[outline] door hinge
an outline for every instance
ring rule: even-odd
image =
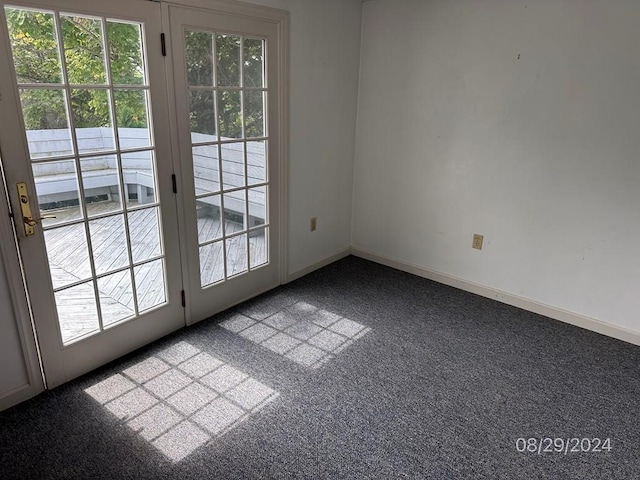
[[[183,289],[181,292],[181,299],[183,309],[185,306],[186,308],[186,301],[185,292]]]
[[[162,55],[165,56],[166,56],[166,46],[165,33],[161,33],[160,38],[161,36],[161,47]]]
[[[173,193],[176,194],[177,194],[177,186],[176,175],[174,174],[172,174],[172,185]]]

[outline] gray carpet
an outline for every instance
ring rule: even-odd
[[[350,256],[308,276],[162,340],[98,370],[0,414],[0,478],[183,479],[333,478],[536,479],[639,479],[640,348]],[[521,453],[516,450],[517,438],[610,438],[610,452]]]

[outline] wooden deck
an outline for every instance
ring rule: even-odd
[[[67,343],[79,337],[99,331],[98,313],[91,273],[84,224],[55,228],[45,231],[45,237],[63,341]],[[103,326],[107,327],[121,321],[135,317],[134,296],[122,214],[89,222],[95,268],[98,276],[97,286]],[[143,262],[162,255],[156,207],[137,211],[129,215],[129,225],[133,263]],[[133,268],[133,274],[139,313],[165,302],[165,290],[162,260],[156,260]],[[247,254],[247,239],[246,234],[227,240],[227,277],[247,271],[249,257],[254,267],[267,261],[267,250],[264,235],[251,234],[249,241],[249,256]],[[224,280],[224,260],[222,242],[218,242],[200,248],[201,278],[204,286]],[[209,212],[198,217],[198,237],[203,241],[217,239],[222,236],[222,227],[219,215]],[[101,202],[88,205],[90,217],[117,210],[118,204],[111,202]],[[62,221],[76,209],[55,210],[57,221]],[[228,233],[242,230],[242,225],[228,220],[225,227]]]

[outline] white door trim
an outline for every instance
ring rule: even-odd
[[[22,275],[18,248],[15,240],[13,226],[9,216],[10,208],[4,193],[4,187],[0,185],[0,238],[0,251],[5,269],[14,318],[10,318],[9,322],[15,320],[18,332],[28,378],[28,383],[6,392],[0,392],[0,411],[33,397],[45,389],[45,385],[41,370],[37,342],[34,331],[25,287]]]
[[[218,12],[237,15],[268,21],[279,24],[286,23],[288,28],[289,11],[281,9],[253,4],[236,0],[168,0],[160,2],[164,4],[188,7],[201,8],[210,12]],[[154,2],[160,0],[150,0]]]

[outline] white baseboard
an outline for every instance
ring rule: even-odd
[[[351,248],[347,248],[331,256],[306,267],[295,272],[291,273],[287,275],[286,284],[292,281],[302,277],[314,271],[326,266],[350,255],[351,253]]]
[[[379,255],[358,247],[352,247],[350,254],[365,259],[425,278],[513,306],[601,334],[640,346],[640,332],[627,329],[585,316],[561,309],[479,284],[451,276],[422,267]]]
[[[31,384],[27,383],[4,393],[0,396],[0,412],[27,400],[35,396],[40,390],[35,390]]]

